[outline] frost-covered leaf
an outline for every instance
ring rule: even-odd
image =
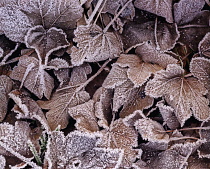
[[[0,155],[0,166],[3,168],[1,169],[5,169],[4,168],[6,165],[6,160],[4,156]]]
[[[199,57],[197,58],[193,58],[190,63],[190,69],[191,73],[201,81],[204,85],[208,91],[208,98],[210,95],[209,96],[210,86],[210,60],[205,58]]]
[[[171,65],[168,65],[166,70],[161,70],[155,74],[154,79],[148,82],[146,88],[145,87],[146,94],[150,96],[155,98],[164,96],[164,97],[169,105],[170,105],[174,108],[176,117],[177,117],[182,127],[186,120],[190,118],[192,114],[193,114],[195,118],[201,121],[205,121],[209,119],[209,111],[210,111],[208,106],[209,102],[204,96],[207,92],[206,88],[205,88],[201,82],[199,82],[197,78],[193,77],[184,77],[184,71],[180,66],[173,64],[169,64]]]
[[[147,41],[150,41],[153,45],[157,44],[159,45],[154,47],[160,50],[165,51],[171,49],[174,47],[179,37],[179,32],[175,23],[173,24],[164,23],[160,21],[157,22],[156,30],[155,28],[156,22],[154,21],[148,21],[150,22],[143,23],[129,22],[129,23],[125,25],[124,30],[122,34],[122,39],[125,47],[128,48],[137,44],[140,44]],[[156,40],[155,38],[156,35]]]
[[[163,67],[165,68],[170,64],[175,64],[179,61],[175,58],[176,54],[172,52],[162,52],[155,49],[154,45],[151,44],[147,42],[142,45],[136,48],[136,54],[140,55],[143,61],[153,63],[158,64]]]
[[[78,130],[86,132],[95,132],[99,130],[99,128],[97,122],[97,121],[94,110],[94,102],[93,100],[89,100],[89,101],[71,108],[69,108],[69,112],[68,110],[69,115],[77,121],[75,125]]]
[[[105,129],[100,132],[103,134],[103,135],[101,139],[98,143],[97,145],[100,147],[113,148],[123,149],[124,151],[124,155],[122,165],[124,167],[129,167],[135,160],[138,153],[138,149],[133,149],[134,146],[135,148],[138,144],[137,139],[138,139],[138,135],[136,131],[135,131],[133,127],[126,126],[123,122],[122,119],[119,119],[110,124],[109,129]]]
[[[9,100],[8,94],[12,89],[13,84],[12,80],[8,77],[4,75],[1,75],[0,78],[0,121],[1,123],[4,119],[7,113],[8,100]]]
[[[53,88],[54,88],[54,79],[44,70],[44,66],[40,64],[38,60],[36,58],[27,56],[22,56],[20,58],[17,66],[13,68],[13,70],[10,76],[12,79],[20,81],[22,86],[26,87],[27,89],[33,93],[39,98],[41,99],[43,96],[43,95],[48,99],[49,99]]]
[[[185,24],[193,20],[195,16],[199,13],[205,4],[205,0],[180,0],[179,2],[174,4],[174,19],[176,23],[180,25]]]
[[[127,1],[128,3],[128,0],[107,0],[106,3],[103,8],[102,12],[105,13],[107,12],[111,14],[116,15],[119,10],[124,6]],[[120,16],[123,18],[124,18],[132,20],[135,15],[135,9],[133,3],[129,3],[128,5],[121,14]]]
[[[77,27],[77,28],[74,32],[75,35],[74,42],[77,42],[77,47],[72,47],[71,60],[72,64],[76,66],[80,65],[84,62],[96,62],[108,59],[109,58],[113,59],[114,58],[119,57],[120,53],[122,53],[122,49],[123,47],[121,41],[117,35],[112,32],[106,32],[104,33],[102,29],[99,26],[95,25],[82,25]]]
[[[26,122],[21,121],[17,121],[16,123],[15,121],[15,126],[12,125],[8,123],[1,123],[0,126],[0,141],[6,145],[6,147],[1,147],[0,145],[0,154],[2,155],[11,156],[15,156],[6,150],[5,148],[9,148],[12,149],[22,155],[26,156],[30,156],[32,155],[29,149],[27,142],[29,140],[31,140],[31,130],[28,123]]]
[[[200,42],[198,48],[199,46],[199,50],[200,54],[201,54],[209,58],[210,58],[210,32],[208,32]]]
[[[144,140],[147,140],[151,142],[166,143],[170,142],[169,141],[169,135],[163,132],[165,131],[162,125],[159,123],[155,121],[148,118],[143,118],[138,120],[137,120],[134,125],[135,127],[141,135]]]
[[[135,0],[134,5],[136,7],[142,10],[145,10],[151,13],[153,13],[159,16],[161,16],[167,19],[165,20],[170,23],[173,23],[172,5],[172,0],[160,0],[162,1],[156,0],[143,0],[145,1],[139,0]]]
[[[58,29],[54,27],[49,28],[51,29],[45,30],[43,26],[39,25],[29,29],[26,36],[25,37],[25,43],[28,48],[32,48],[35,49],[38,55],[39,59],[40,59],[44,60],[45,58],[48,59],[49,55],[53,52],[62,48],[68,47],[69,44],[66,38],[66,34],[64,33],[62,29]]]
[[[59,89],[54,93],[53,94],[49,101],[38,101],[39,106],[43,109],[45,109],[49,110],[46,115],[49,125],[53,131],[60,124],[62,129],[67,127],[68,123],[70,117],[68,113],[69,108],[72,108],[86,102],[90,99],[90,97],[88,93],[82,89],[83,90],[78,90],[82,82],[86,81],[87,75],[90,70],[91,72],[91,68],[89,71],[89,65],[84,65],[82,66],[73,68],[70,80],[69,85]],[[85,76],[80,76],[82,74]]]
[[[152,97],[148,96],[146,96],[144,91],[144,87],[139,87],[141,88],[133,88],[130,92],[126,100],[124,106],[123,104],[123,108],[120,113],[120,117],[123,118],[131,114],[135,111],[137,110],[141,110],[146,109],[152,106],[154,101],[154,99]]]
[[[149,78],[152,74],[162,69],[161,67],[155,64],[146,63],[141,60],[137,55],[127,55],[123,54],[118,58],[117,63],[121,66],[123,67],[128,66],[128,72],[127,70],[128,78],[134,83],[134,87],[139,87],[143,85]]]
[[[32,99],[25,93],[17,90],[13,90],[13,91],[9,93],[10,99],[11,97],[16,104],[16,105],[13,109],[14,112],[17,113],[18,113],[16,117],[18,119],[30,119],[35,120],[35,119],[39,121],[44,127],[44,130],[45,128],[48,132],[50,130],[48,124],[47,120],[46,119],[44,114],[41,109],[36,102]]]
[[[209,169],[210,167],[210,163],[209,159],[202,159],[196,156],[190,156],[187,162],[188,164],[187,168],[190,169]]]
[[[180,125],[178,120],[177,119],[177,118],[174,113],[174,109],[172,107],[165,105],[161,102],[158,102],[157,107],[158,107],[161,114],[165,123],[166,123],[169,128],[173,130],[177,129]]]

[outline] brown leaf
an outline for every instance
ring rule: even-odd
[[[12,72],[10,76],[12,79],[20,81],[22,86],[26,87],[27,89],[33,93],[39,98],[41,99],[43,96],[43,95],[48,99],[49,99],[53,88],[54,88],[54,80],[44,69],[44,65],[41,65],[37,59],[33,57],[26,56],[22,56],[19,60],[18,65],[14,67]]]
[[[199,52],[200,54],[205,56],[209,58],[210,58],[210,32],[208,32],[200,42],[198,48],[199,48]]]
[[[84,62],[96,62],[105,60],[109,58],[113,59],[114,58],[119,57],[120,53],[124,50],[122,50],[123,47],[121,41],[117,35],[112,32],[106,32],[104,33],[102,29],[99,26],[95,25],[89,25],[83,26],[85,25],[81,25],[79,26],[78,26],[74,33],[75,35],[74,42],[78,43],[77,44],[77,47],[72,47],[71,60],[72,64],[76,66],[80,65]]]
[[[173,64],[169,65],[168,65],[166,70],[162,70],[156,73],[154,79],[148,82],[146,88],[145,87],[146,94],[150,96],[155,98],[164,96],[168,104],[172,106],[175,110],[175,114],[180,122],[181,126],[183,126],[185,121],[190,118],[191,115],[193,114],[195,118],[201,121],[205,121],[209,119],[209,106],[208,108],[209,101],[203,96],[208,93],[207,92],[207,91],[203,85],[203,84],[198,81],[195,77],[189,77],[185,78],[184,75],[184,68],[183,70],[180,66]]]
[[[136,0],[134,3],[135,7],[141,9],[141,10],[145,10],[149,12],[153,13],[159,16],[161,16],[167,19],[165,20],[170,23],[173,23],[172,5],[172,0],[166,0],[162,1],[156,0],[146,0],[142,1],[140,0]]]
[[[122,165],[124,167],[129,167],[135,160],[138,153],[138,149],[133,149],[134,146],[135,148],[138,144],[137,139],[138,135],[136,131],[131,127],[126,126],[123,122],[122,119],[119,119],[110,124],[109,129],[105,129],[100,132],[103,134],[102,138],[98,143],[97,145],[100,147],[116,148],[123,149],[124,151],[124,155]]]
[[[190,156],[187,162],[188,164],[188,169],[209,169],[210,167],[210,163],[209,159],[202,159],[196,156]]]

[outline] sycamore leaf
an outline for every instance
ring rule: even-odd
[[[209,96],[210,86],[210,60],[205,58],[199,57],[195,58],[193,58],[190,63],[190,69],[191,73],[201,81],[204,85],[208,91],[208,98],[210,95]]]
[[[111,123],[108,129],[105,129],[100,132],[103,134],[103,135],[101,139],[98,143],[97,145],[100,147],[113,148],[123,149],[124,151],[124,155],[122,165],[124,167],[129,167],[135,160],[138,153],[138,149],[133,149],[134,146],[135,148],[138,144],[138,135],[136,131],[135,131],[133,127],[126,126],[123,122],[122,119],[118,119]]]
[[[78,28],[74,31],[75,37],[73,41],[77,43],[77,47],[72,47],[71,60],[72,64],[76,66],[80,65],[84,62],[96,62],[105,60],[109,58],[113,59],[114,58],[118,57],[122,51],[123,46],[118,36],[112,32],[106,32],[104,33],[102,29],[99,26],[95,25],[89,25],[83,26],[85,25],[81,25],[77,27]]]
[[[54,27],[52,27],[46,31],[43,26],[39,25],[36,26],[29,29],[26,36],[25,37],[25,43],[28,48],[32,48],[35,49],[39,58],[39,59],[44,60],[44,58],[48,59],[49,55],[53,52],[62,48],[68,47],[69,44],[66,38],[66,34],[64,33],[62,29],[58,29]]]
[[[27,56],[21,56],[19,60],[18,65],[14,67],[12,72],[10,76],[12,79],[20,81],[22,86],[26,87],[27,89],[33,93],[39,98],[41,99],[43,96],[43,95],[48,99],[49,99],[53,88],[54,88],[54,79],[44,70],[44,66],[40,64],[38,60],[36,58]]]
[[[113,15],[116,15],[119,10],[123,7],[128,0],[107,0],[103,8],[102,12],[105,13],[107,12]],[[135,15],[135,9],[133,3],[129,3],[128,5],[121,14],[120,16],[123,18],[129,19],[132,20]]]
[[[88,74],[87,70],[89,67],[89,65],[84,65],[82,66],[73,68],[70,80],[69,85],[59,89],[54,93],[53,94],[49,101],[38,101],[39,106],[43,109],[45,109],[49,110],[46,115],[49,125],[53,131],[55,129],[60,125],[61,125],[61,129],[66,128],[67,125],[70,117],[68,113],[69,109],[84,103],[88,101],[90,98],[89,94],[83,89],[82,90],[78,90],[80,86],[78,85],[82,85],[81,82],[83,82],[87,80],[87,74]],[[84,74],[83,79],[82,77],[81,74]]]
[[[205,4],[205,0],[180,0],[179,2],[174,4],[174,19],[176,23],[180,25],[185,24],[193,20],[195,16],[199,13]]]
[[[193,114],[195,118],[201,121],[205,121],[209,119],[209,111],[210,111],[208,106],[209,102],[204,96],[207,92],[207,91],[203,84],[196,79],[198,78],[193,77],[189,77],[185,78],[184,75],[184,68],[183,70],[180,66],[173,64],[169,64],[171,65],[168,65],[166,70],[161,70],[155,74],[154,79],[148,82],[146,88],[145,87],[146,94],[150,96],[155,98],[164,96],[164,97],[169,105],[170,105],[174,108],[176,117],[177,117],[181,125],[182,126],[183,126],[185,121],[190,118],[192,114]]]
[[[155,0],[147,0],[141,1],[143,0],[135,0],[134,5],[137,9],[138,8],[142,10],[145,10],[151,13],[153,13],[159,16],[161,16],[167,19],[165,20],[170,23],[173,23],[172,5],[172,0],[161,0],[163,1]]]
[[[171,52],[165,52],[159,51],[155,49],[154,45],[151,44],[147,42],[142,45],[136,48],[136,54],[140,55],[143,61],[157,64],[164,68],[165,68],[170,64],[175,64],[179,61],[173,56],[176,56],[175,53]]]
[[[144,118],[137,120],[134,124],[135,127],[141,135],[144,140],[147,140],[151,142],[166,143],[170,142],[169,141],[169,135],[163,132],[164,131],[165,131],[162,125],[159,123],[148,118]]]
[[[133,113],[134,111],[139,110],[143,111],[143,109],[147,109],[151,107],[153,105],[154,99],[152,97],[148,96],[146,96],[144,91],[144,87],[139,87],[141,88],[133,88],[130,92],[126,100],[124,106],[123,104],[123,108],[120,113],[120,117],[123,118]]]
[[[32,99],[26,94],[23,92],[16,90],[14,90],[9,93],[10,99],[11,97],[16,104],[16,105],[12,110],[16,113],[18,113],[16,117],[18,119],[30,119],[34,120],[35,119],[39,121],[44,127],[47,131],[48,132],[50,131],[47,120],[46,119],[44,114],[41,109],[36,102]]]
[[[12,80],[8,77],[4,75],[1,75],[0,78],[0,102],[1,100],[0,109],[0,121],[1,123],[4,119],[7,113],[8,100],[9,100],[8,94],[12,89],[13,84]]]
[[[94,113],[94,102],[93,100],[89,100],[89,101],[71,108],[69,108],[69,112],[68,110],[69,115],[77,121],[75,125],[78,130],[86,132],[94,132],[99,131],[99,128],[97,122],[96,117]]]
[[[178,128],[180,125],[178,120],[177,119],[177,118],[174,113],[174,109],[172,107],[165,105],[161,102],[158,102],[156,106],[158,107],[160,112],[162,116],[164,121],[170,129],[174,130]]]
[[[129,22],[129,23],[125,25],[124,30],[122,34],[122,38],[124,46],[128,48],[137,44],[140,44],[144,42],[150,41],[154,46],[156,48],[159,50],[164,51],[172,49],[175,45],[179,37],[179,32],[175,23],[173,24],[164,23],[161,21],[157,21],[157,23],[154,21],[148,21],[150,22],[143,23]]]
[[[22,155],[26,156],[30,156],[32,155],[28,146],[27,141],[30,140],[31,140],[31,130],[28,123],[26,122],[21,121],[17,121],[16,123],[15,121],[15,126],[12,125],[8,123],[1,123],[0,126],[0,142],[4,143],[6,147],[5,147],[0,146],[0,154],[2,155],[11,156],[15,156],[6,150],[8,150],[5,148],[9,148],[12,149]]]
[[[86,168],[90,169],[109,168],[113,168],[117,169],[121,162],[122,156],[122,151],[118,149],[112,149],[96,148],[96,143],[98,140],[99,135],[87,133],[83,133],[78,131],[76,131],[69,133],[66,137],[62,132],[58,131],[54,131],[51,135],[48,142],[46,155],[45,157],[49,164],[49,169],[55,168],[64,168],[81,169]]]
[[[200,54],[201,54],[209,58],[210,58],[210,32],[208,32],[204,37],[202,40],[201,42],[200,40],[199,46],[198,46]]]
[[[123,54],[118,58],[117,63],[121,65],[120,66],[124,67],[127,66],[129,67],[127,72],[128,76],[129,79],[133,82],[134,86],[135,87],[139,87],[143,85],[149,78],[151,75],[158,71],[162,69],[161,67],[155,64],[146,63],[141,60],[137,55],[127,55]]]

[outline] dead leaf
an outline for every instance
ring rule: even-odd
[[[6,160],[4,156],[2,155],[0,155],[0,166],[3,168],[7,167],[6,166]]]
[[[19,60],[18,65],[14,67],[12,72],[10,75],[10,76],[12,79],[20,81],[22,86],[26,87],[27,89],[33,93],[39,98],[41,99],[43,96],[43,95],[48,99],[49,99],[53,88],[54,88],[54,80],[44,69],[44,65],[40,64],[38,60],[36,58],[27,56],[21,56]]]
[[[205,56],[209,58],[210,58],[210,39],[209,41],[210,37],[210,32],[208,32],[200,42],[198,48],[199,48],[199,52],[200,54]]]
[[[134,5],[137,9],[138,8],[142,10],[145,10],[149,12],[153,13],[159,16],[161,16],[165,18],[167,22],[172,23],[173,23],[172,5],[172,0],[166,0],[162,1],[156,0],[145,0],[143,1],[139,0],[135,0]]]
[[[171,65],[168,65],[166,70],[161,70],[155,74],[154,79],[153,79],[147,83],[145,90],[147,95],[148,95],[155,98],[164,96],[168,104],[172,106],[175,110],[175,114],[181,125],[182,126],[183,126],[186,120],[190,118],[192,114],[193,114],[195,118],[201,121],[205,121],[209,119],[209,106],[208,108],[209,101],[203,96],[208,93],[207,92],[207,91],[203,85],[203,84],[198,81],[197,78],[193,77],[189,77],[185,78],[184,75],[184,68],[183,70],[180,66],[173,64],[169,64]]]
[[[4,119],[7,113],[7,108],[9,99],[8,95],[11,90],[12,90],[13,84],[12,80],[8,77],[4,75],[1,75],[0,78],[0,102],[1,100],[0,109],[0,121],[1,123]]]
[[[188,164],[188,169],[209,169],[210,165],[209,159],[205,159],[205,158],[202,159],[196,156],[190,156],[187,162]]]
[[[75,37],[73,41],[77,43],[77,47],[72,47],[71,60],[72,64],[75,66],[81,65],[84,62],[96,62],[105,60],[110,58],[111,59],[118,57],[123,50],[122,48],[123,48],[121,41],[117,35],[112,32],[106,32],[104,33],[102,29],[99,26],[95,25],[81,25],[77,27],[78,28],[74,31]]]

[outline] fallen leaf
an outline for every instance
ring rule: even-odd
[[[200,42],[198,48],[199,48],[199,52],[200,54],[205,56],[209,58],[210,58],[210,46],[209,48],[210,44],[210,39],[209,41],[210,37],[210,33],[208,32]]]

